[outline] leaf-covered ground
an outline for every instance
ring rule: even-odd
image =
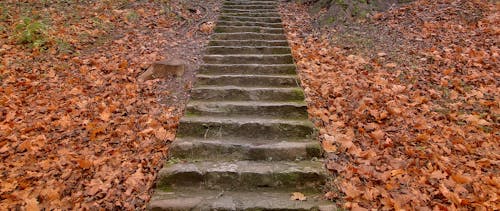
[[[285,26],[299,70],[299,75],[306,92],[310,113],[320,131],[322,144],[327,154],[327,168],[332,172],[333,180],[325,197],[337,201],[342,207],[359,210],[374,209],[439,210],[500,210],[500,69],[499,65],[500,5],[494,1],[478,0],[419,0],[404,6],[373,15],[370,19],[355,23],[356,30],[347,31],[331,27],[319,29],[311,27],[315,17],[308,15],[306,6],[290,3],[284,4],[282,10]]]
[[[218,8],[217,1],[206,1],[201,5],[186,1],[134,1],[120,0],[98,1],[10,1],[0,1],[0,210],[23,208],[31,210],[58,208],[65,209],[97,208],[133,210],[145,208],[157,171],[160,167],[168,149],[168,144],[173,138],[183,103],[172,99],[171,95],[184,93],[190,86],[193,73],[188,71],[185,78],[175,79],[178,87],[169,87],[167,82],[158,80],[138,83],[135,78],[153,62],[175,55],[193,65],[199,64],[199,53],[208,35],[202,23],[214,20],[213,14]]]

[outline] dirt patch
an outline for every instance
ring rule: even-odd
[[[214,21],[220,1],[206,1],[200,6],[196,2],[178,1],[118,1],[81,1],[69,3],[65,1],[1,1],[0,9],[0,160],[0,210],[19,209],[35,210],[42,209],[114,209],[125,210],[144,209],[149,199],[157,172],[162,166],[175,132],[196,67],[201,63],[201,52],[208,36],[198,28],[203,22]],[[175,56],[185,60],[194,67],[182,78],[172,78],[168,80],[153,80],[139,84],[135,78],[153,62]]]

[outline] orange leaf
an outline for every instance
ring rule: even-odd
[[[454,203],[454,204],[459,205],[461,204],[462,200],[458,195],[458,194],[452,192],[447,189],[444,185],[445,184],[440,184],[440,185],[439,189],[443,196],[444,196],[449,200]]]
[[[290,200],[295,200],[304,201],[308,199],[303,195],[305,194],[298,192],[297,192],[293,192],[291,198],[290,196]]]
[[[377,130],[376,130],[371,133],[370,132],[370,137],[371,137],[376,140],[382,140],[384,138],[385,134],[386,133],[379,129]]]
[[[88,160],[80,159],[78,160],[77,161],[78,165],[79,163],[79,167],[84,169],[88,169],[92,166],[92,162]]]
[[[336,152],[337,150],[337,148],[334,143],[335,143],[335,138],[334,136],[330,136],[325,134],[324,136],[324,140],[321,143],[324,150],[328,153],[332,152]]]
[[[473,179],[468,176],[463,175],[459,174],[454,174],[450,177],[456,182],[462,184],[467,184],[471,182],[472,180]]]

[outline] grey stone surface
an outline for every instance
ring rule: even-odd
[[[288,102],[293,101],[303,101],[304,99],[303,90],[297,87],[288,88],[266,87],[250,87],[228,86],[199,86],[193,88],[191,92],[191,99],[194,100],[219,101],[284,101]]]
[[[281,141],[260,139],[262,140],[220,139],[210,139],[188,138],[178,138],[170,148],[170,155],[176,158],[186,159],[205,160],[263,160],[267,161],[296,160],[308,160],[321,157],[321,149],[315,140],[301,139],[289,139]]]
[[[207,75],[197,74],[197,84],[201,86],[205,85],[210,86],[214,85],[229,86],[260,87],[287,87],[294,86],[299,84],[298,78],[294,76],[270,75],[219,75],[215,76],[211,75]]]
[[[252,22],[244,21],[246,22],[238,21],[219,21],[217,26],[227,26],[225,27],[234,26],[232,27],[241,26],[245,26],[262,27],[280,29],[282,29],[282,23],[274,23],[262,22],[254,21],[256,22]],[[235,10],[232,12],[240,12],[242,11]]]
[[[205,55],[203,58],[204,62],[208,64],[288,64],[293,63],[293,58],[291,54],[275,54],[271,55],[255,54],[243,54],[221,55],[217,55],[211,54],[213,55]]]
[[[192,101],[187,104],[186,113],[191,115],[222,116],[253,116],[257,115],[264,118],[296,119],[305,119],[308,117],[306,104],[303,102],[283,102],[263,101],[259,102],[251,101],[226,101],[216,102],[196,101]]]
[[[295,75],[296,73],[295,66],[292,64],[274,64],[276,65],[270,64],[266,65],[260,64],[206,64],[199,67],[198,74],[215,75],[226,75],[233,74],[238,75],[242,74],[261,75],[275,75],[279,74],[284,75]]]
[[[231,191],[211,190],[192,188],[184,188],[180,189],[176,189],[166,192],[157,193],[153,196],[152,201],[157,203],[152,203],[148,208],[152,210],[183,210],[181,209],[171,209],[172,205],[176,206],[180,203],[174,200],[179,198],[187,202],[184,208],[192,210],[310,210],[333,211],[338,209],[329,202],[321,200],[321,195],[316,193],[304,193],[307,198],[307,201],[292,201],[290,198],[292,192],[288,191],[279,191],[263,188],[252,192],[240,191]],[[188,201],[193,199],[193,203]],[[191,205],[196,204],[195,207]]]
[[[316,188],[324,183],[327,175],[322,161],[203,161],[205,162],[182,163],[174,164],[161,170],[158,176],[159,180],[158,187],[196,187],[201,186],[213,189],[235,190],[250,189],[254,189],[260,187],[285,188],[293,188],[298,191],[308,190]]]
[[[254,46],[247,46],[235,47],[215,46],[211,46],[213,47],[209,47],[204,51],[208,54],[220,54],[218,55],[225,54],[291,54],[291,51],[289,47],[284,47],[276,46],[278,47]]]
[[[186,108],[186,115],[181,119],[175,142],[170,147],[170,155],[173,159],[166,163],[158,175],[157,188],[148,209],[155,210],[336,210],[332,203],[322,199],[321,188],[328,176],[321,159],[322,153],[313,124],[308,119],[305,97],[296,75],[296,68],[284,33],[276,0],[226,0],[221,9],[221,13],[203,59],[206,64],[201,66],[196,77],[196,83],[191,92],[191,99]],[[289,199],[293,192],[302,192],[307,196],[307,201],[294,201]]]

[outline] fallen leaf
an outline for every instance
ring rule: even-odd
[[[293,192],[291,198],[290,196],[290,200],[296,201],[294,200],[304,201],[308,199],[303,195],[305,194],[298,192],[297,192]]]
[[[471,182],[472,180],[472,178],[468,176],[466,176],[462,174],[453,174],[451,177],[454,181],[460,184],[467,184]]]
[[[395,63],[389,63],[384,66],[388,68],[393,68],[397,67],[397,64]]]
[[[82,159],[78,159],[77,162],[78,163],[80,168],[86,169],[90,169],[91,165],[92,167],[92,162],[88,160]]]
[[[385,136],[385,132],[379,129],[377,130],[376,130],[371,133],[370,134],[371,137],[376,140],[383,140],[384,136]]]
[[[462,200],[458,195],[458,194],[452,192],[447,189],[444,185],[445,184],[440,184],[439,186],[439,190],[443,196],[444,196],[449,200],[456,205],[461,205]]]

